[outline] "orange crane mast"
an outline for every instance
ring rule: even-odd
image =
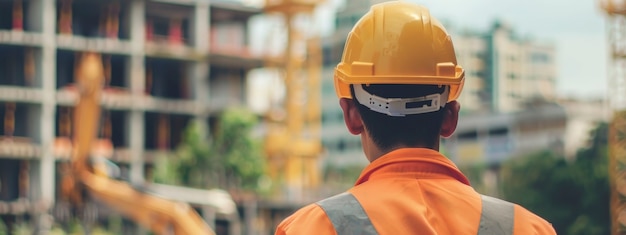
[[[626,234],[626,0],[601,0],[600,6],[607,16],[608,42],[610,59],[608,67],[609,97],[610,106],[613,112],[609,130],[609,170],[611,197],[610,203],[612,234]]]
[[[322,151],[321,140],[321,98],[320,77],[322,60],[319,36],[312,30],[313,26],[312,16],[315,8],[324,1],[312,0],[265,0],[265,13],[281,15],[287,30],[287,44],[283,55],[268,61],[275,63],[282,70],[286,93],[284,104],[284,108],[286,115],[278,120],[269,120],[275,122],[270,127],[266,142],[266,149],[269,159],[269,173],[274,176],[274,182],[280,182],[282,177],[287,186],[289,199],[297,200],[307,197],[306,193],[307,189],[313,189],[319,185],[320,179],[318,161]]]

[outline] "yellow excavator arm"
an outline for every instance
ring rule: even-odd
[[[203,219],[196,212],[192,207],[185,203],[172,201],[159,197],[141,192],[135,189],[127,183],[109,178],[102,170],[101,166],[90,165],[89,156],[97,133],[97,129],[100,117],[100,103],[101,91],[104,81],[104,71],[101,56],[95,53],[87,52],[81,56],[76,73],[79,98],[75,108],[72,162],[71,173],[76,184],[80,184],[92,195],[106,203],[137,223],[158,234],[187,234],[191,235],[206,234],[215,234]]]

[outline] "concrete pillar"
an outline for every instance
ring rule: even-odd
[[[130,181],[135,184],[139,184],[144,182],[144,114],[143,107],[135,105],[128,115],[127,129],[128,128],[129,147],[131,155],[130,158]],[[137,101],[141,99],[144,95],[145,72],[144,57],[143,55],[134,53],[130,59],[130,76],[128,76],[130,80],[130,84],[133,100]]]
[[[38,178],[32,177],[32,182],[40,187],[39,198],[43,203],[52,206],[55,200],[55,157],[52,150],[55,137],[55,115],[56,103],[55,99],[56,85],[56,4],[56,0],[41,0],[39,1],[41,11],[40,20],[43,41],[41,55],[41,81],[43,93],[41,103],[40,128],[40,141],[42,148],[42,155],[39,164],[34,164],[33,170],[39,170]],[[43,213],[37,220],[40,234],[46,234],[49,230],[51,225],[50,221],[50,215]]]
[[[143,149],[144,145],[144,114],[142,111],[134,110],[130,112],[129,120],[131,125],[129,125],[130,131],[130,150],[131,154],[130,171],[130,179],[131,183],[136,184],[142,184],[144,181],[144,157],[143,159],[144,151]]]
[[[132,0],[130,4],[130,41],[131,39],[133,53],[144,52],[143,46],[145,37],[144,25],[145,26],[145,0]]]
[[[130,21],[130,31],[131,55],[128,61],[128,74],[126,84],[129,86],[135,105],[128,114],[127,118],[127,122],[130,157],[130,182],[135,185],[140,185],[144,183],[144,116],[143,106],[139,103],[144,95],[145,87],[145,28],[145,0],[131,0],[129,5],[130,9],[129,17]],[[125,229],[132,230],[131,234],[147,234],[146,230],[139,226]]]
[[[191,73],[191,87],[195,101],[199,103],[201,110],[195,118],[204,132],[205,133],[209,133],[209,128],[207,124],[208,116],[209,100],[209,84],[208,79],[210,67],[207,60],[202,60],[193,63],[190,67]],[[208,3],[202,2],[198,2],[195,7],[192,22],[192,42],[195,50],[203,54],[208,54],[210,49],[210,7]]]
[[[45,199],[39,197],[42,193],[42,185],[50,182],[43,182],[42,180],[45,173],[43,170],[45,165],[49,163],[42,161],[34,160],[29,162],[29,168],[30,166],[29,177],[30,184],[29,189],[29,196],[28,198],[33,204],[30,205],[36,205],[37,209],[42,209],[38,206],[44,206],[49,207],[54,204],[48,204],[40,205],[41,202],[50,203],[49,201],[41,201]],[[50,213],[39,213],[32,216],[33,224],[33,234],[41,235],[48,234],[52,226],[54,219]]]
[[[130,37],[132,53],[129,62],[129,76],[128,76],[130,88],[134,100],[141,100],[141,97],[144,96],[145,84],[145,48],[144,50],[145,34],[144,30],[145,22],[145,0],[133,0],[130,4]],[[128,128],[130,128],[129,137],[129,144],[131,156],[130,163],[130,181],[134,184],[142,184],[144,181],[144,113],[142,107],[134,107],[129,114],[129,122]]]
[[[210,67],[207,61],[199,61],[194,63],[190,66],[191,72],[191,83],[192,87],[194,100],[199,103],[204,111],[208,108],[210,103],[209,90],[209,71]],[[205,115],[205,112],[201,112],[200,115]]]
[[[56,52],[55,39],[56,5],[54,0],[42,0],[42,13],[43,27],[42,64],[42,86],[43,94],[42,98],[41,124],[41,143],[43,147],[43,153],[41,165],[42,199],[54,201],[54,157],[51,151],[55,136],[55,112],[56,104],[55,100],[56,84]]]
[[[191,31],[192,37],[192,45],[199,51],[206,52],[209,48],[209,44],[210,40],[209,36],[210,22],[210,11],[209,4],[204,2],[198,2],[194,10],[194,14],[192,22],[192,27]]]
[[[131,52],[131,57],[129,61],[129,74],[127,83],[130,87],[132,94],[136,96],[141,96],[144,94],[145,86],[145,66],[144,62],[145,52],[145,34],[144,30],[145,22],[145,0],[133,0],[130,4],[130,30]]]
[[[198,2],[194,10],[194,16],[192,20],[192,36],[191,34],[193,45],[195,50],[202,54],[208,54],[210,49],[209,46],[210,14],[209,5],[206,3]],[[194,63],[191,67],[192,83],[194,91],[194,98],[199,102],[203,102],[208,101],[208,82],[207,80],[210,68],[207,60],[202,60]]]
[[[194,63],[190,66],[191,72],[191,81],[190,85],[192,85],[193,95],[195,101],[199,106],[199,112],[195,114],[194,121],[198,123],[201,129],[205,135],[203,138],[207,138],[210,132],[210,128],[208,125],[209,112],[208,111],[210,107],[209,88],[209,80],[208,76],[209,66],[207,61],[199,61]]]

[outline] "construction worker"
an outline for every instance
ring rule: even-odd
[[[457,63],[452,41],[444,28],[424,7],[403,1],[392,1],[374,5],[367,14],[363,16],[349,34],[345,45],[342,60],[335,69],[334,81],[347,128],[353,135],[360,135],[365,155],[370,163],[363,171],[353,187],[346,192],[304,207],[286,219],[278,226],[276,234],[457,234],[556,234],[551,224],[520,206],[477,193],[470,185],[468,180],[453,163],[439,152],[440,138],[451,136],[456,129],[460,106],[457,100],[464,83],[464,69]]]

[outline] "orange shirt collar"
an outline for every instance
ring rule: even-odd
[[[434,150],[423,148],[403,148],[388,153],[382,156],[371,163],[363,170],[358,180],[356,181],[355,186],[363,183],[371,179],[391,174],[399,174],[406,177],[419,177],[419,175],[434,175],[451,177],[465,184],[470,185],[469,181],[457,167],[454,163],[440,153]]]

